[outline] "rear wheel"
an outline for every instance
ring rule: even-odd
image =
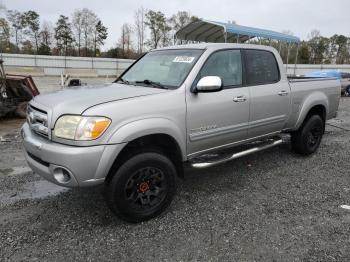
[[[112,178],[106,185],[105,197],[108,205],[114,213],[122,219],[131,222],[141,222],[152,218],[162,213],[170,204],[176,191],[176,170],[172,162],[165,156],[159,153],[151,152],[141,153],[131,157],[122,164],[115,172]]]
[[[309,155],[315,152],[318,148],[322,139],[324,131],[324,122],[319,115],[313,115],[308,117],[298,131],[292,134],[291,139],[292,147],[295,152],[304,155]]]

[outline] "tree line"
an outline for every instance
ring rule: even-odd
[[[103,46],[108,34],[107,29],[97,15],[88,9],[84,8],[85,9],[77,10],[69,17],[61,14],[54,25],[50,22],[46,21],[40,22],[40,15],[35,11],[31,10],[24,12],[20,12],[16,10],[3,10],[4,15],[0,17],[0,52],[29,54],[50,55],[94,56],[97,56],[100,52],[100,47]]]
[[[134,21],[130,23],[124,23],[121,27],[120,36],[116,41],[115,46],[105,51],[100,51],[108,36],[108,29],[94,12],[86,8],[75,10],[70,16],[60,15],[54,24],[48,21],[40,22],[40,15],[32,10],[21,12],[0,7],[0,52],[30,54],[76,56],[96,56],[118,58],[128,58],[135,59],[148,50],[173,44],[175,32],[199,18],[186,11],[180,11],[168,17],[162,11],[147,10],[141,7],[134,12]],[[297,45],[291,45],[289,53],[288,62],[292,64],[298,51],[298,63],[307,64],[341,64],[350,63],[350,37],[336,34],[330,37],[325,37],[317,30],[313,30],[309,35],[307,40],[302,40],[297,51]],[[287,62],[288,51],[287,44],[280,44],[276,42],[251,40],[252,43],[271,45],[279,50],[285,63]],[[285,32],[291,34],[289,30]]]

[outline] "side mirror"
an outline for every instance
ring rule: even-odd
[[[222,89],[222,81],[220,77],[216,76],[206,76],[202,78],[201,78],[197,84],[197,85],[194,91],[197,92],[214,92],[221,91]]]

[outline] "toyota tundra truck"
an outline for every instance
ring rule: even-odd
[[[340,97],[340,82],[336,79],[328,78],[288,77],[279,53],[272,47],[243,44],[191,44],[158,49],[148,52],[134,63],[112,83],[107,85],[76,87],[34,97],[29,104],[26,121],[21,130],[26,160],[33,171],[51,182],[64,187],[82,187],[104,184],[104,193],[107,204],[115,214],[126,221],[139,222],[157,216],[169,206],[176,191],[177,179],[182,177],[188,168],[206,168],[281,144],[283,134],[290,134],[292,150],[302,155],[310,155],[318,149],[325,129],[325,121],[336,116]]]

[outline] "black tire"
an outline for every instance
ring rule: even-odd
[[[26,118],[27,112],[27,108],[28,102],[22,102],[18,104],[15,111],[15,115],[20,118]]]
[[[345,96],[348,96],[349,98],[350,94],[350,86],[348,86],[347,88],[346,86],[345,92]]]
[[[312,115],[306,119],[303,124],[298,131],[291,134],[291,142],[293,150],[297,153],[303,155],[309,155],[315,152],[318,148],[322,139],[324,131],[324,122],[319,115]]]
[[[161,214],[171,203],[176,191],[176,170],[172,162],[165,156],[159,153],[151,152],[146,152],[135,155],[131,157],[122,164],[114,174],[111,180],[105,184],[105,198],[109,207],[117,216],[126,221],[134,223],[148,220]]]

